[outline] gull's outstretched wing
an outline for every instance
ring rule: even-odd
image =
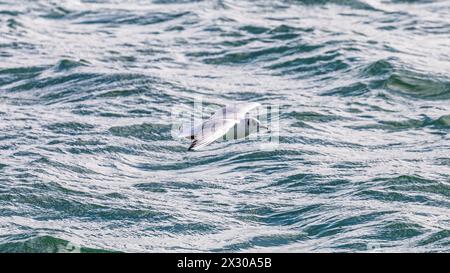
[[[224,135],[235,125],[237,121],[233,119],[211,119],[202,124],[202,130],[195,135],[191,145],[188,150],[198,150],[208,145],[218,139]]]
[[[239,120],[245,118],[245,115],[251,110],[261,106],[261,104],[256,102],[252,102],[250,103],[235,103],[227,106],[219,110],[210,118],[211,120],[218,119],[232,119]]]

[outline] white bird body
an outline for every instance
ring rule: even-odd
[[[258,103],[237,103],[223,108],[218,111],[207,120],[201,124],[192,126],[192,124],[181,126],[179,136],[193,140],[189,150],[198,150],[208,145],[218,139],[222,137],[225,139],[235,139],[244,138],[251,134],[260,130],[260,128],[268,128],[261,125],[260,121],[254,118],[247,117],[248,112],[255,108],[262,106]]]
[[[245,118],[240,120],[231,128],[228,131],[224,136],[225,139],[239,139],[244,138],[255,132],[259,131],[260,122],[257,119],[253,118]]]

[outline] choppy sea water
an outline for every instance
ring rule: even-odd
[[[280,251],[284,252],[329,251],[450,251],[450,1],[187,1],[11,1],[0,0],[0,251],[137,251],[141,252],[196,251]],[[279,106],[279,145],[274,149],[261,149],[257,139],[214,143],[203,151],[187,152],[189,142],[172,139],[171,108],[189,109],[199,96],[207,107],[215,108],[237,101],[252,101]]]

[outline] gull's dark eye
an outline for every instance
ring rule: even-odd
[[[249,126],[250,120],[247,120],[247,126]]]

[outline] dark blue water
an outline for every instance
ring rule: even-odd
[[[450,251],[450,1],[181,1],[0,1],[0,251],[244,251],[405,251]],[[189,109],[197,98],[202,98],[205,105],[213,108],[237,101],[253,101],[280,107],[279,144],[276,149],[258,149],[258,140],[217,142],[198,152],[187,152],[188,142],[172,138],[171,108]]]

